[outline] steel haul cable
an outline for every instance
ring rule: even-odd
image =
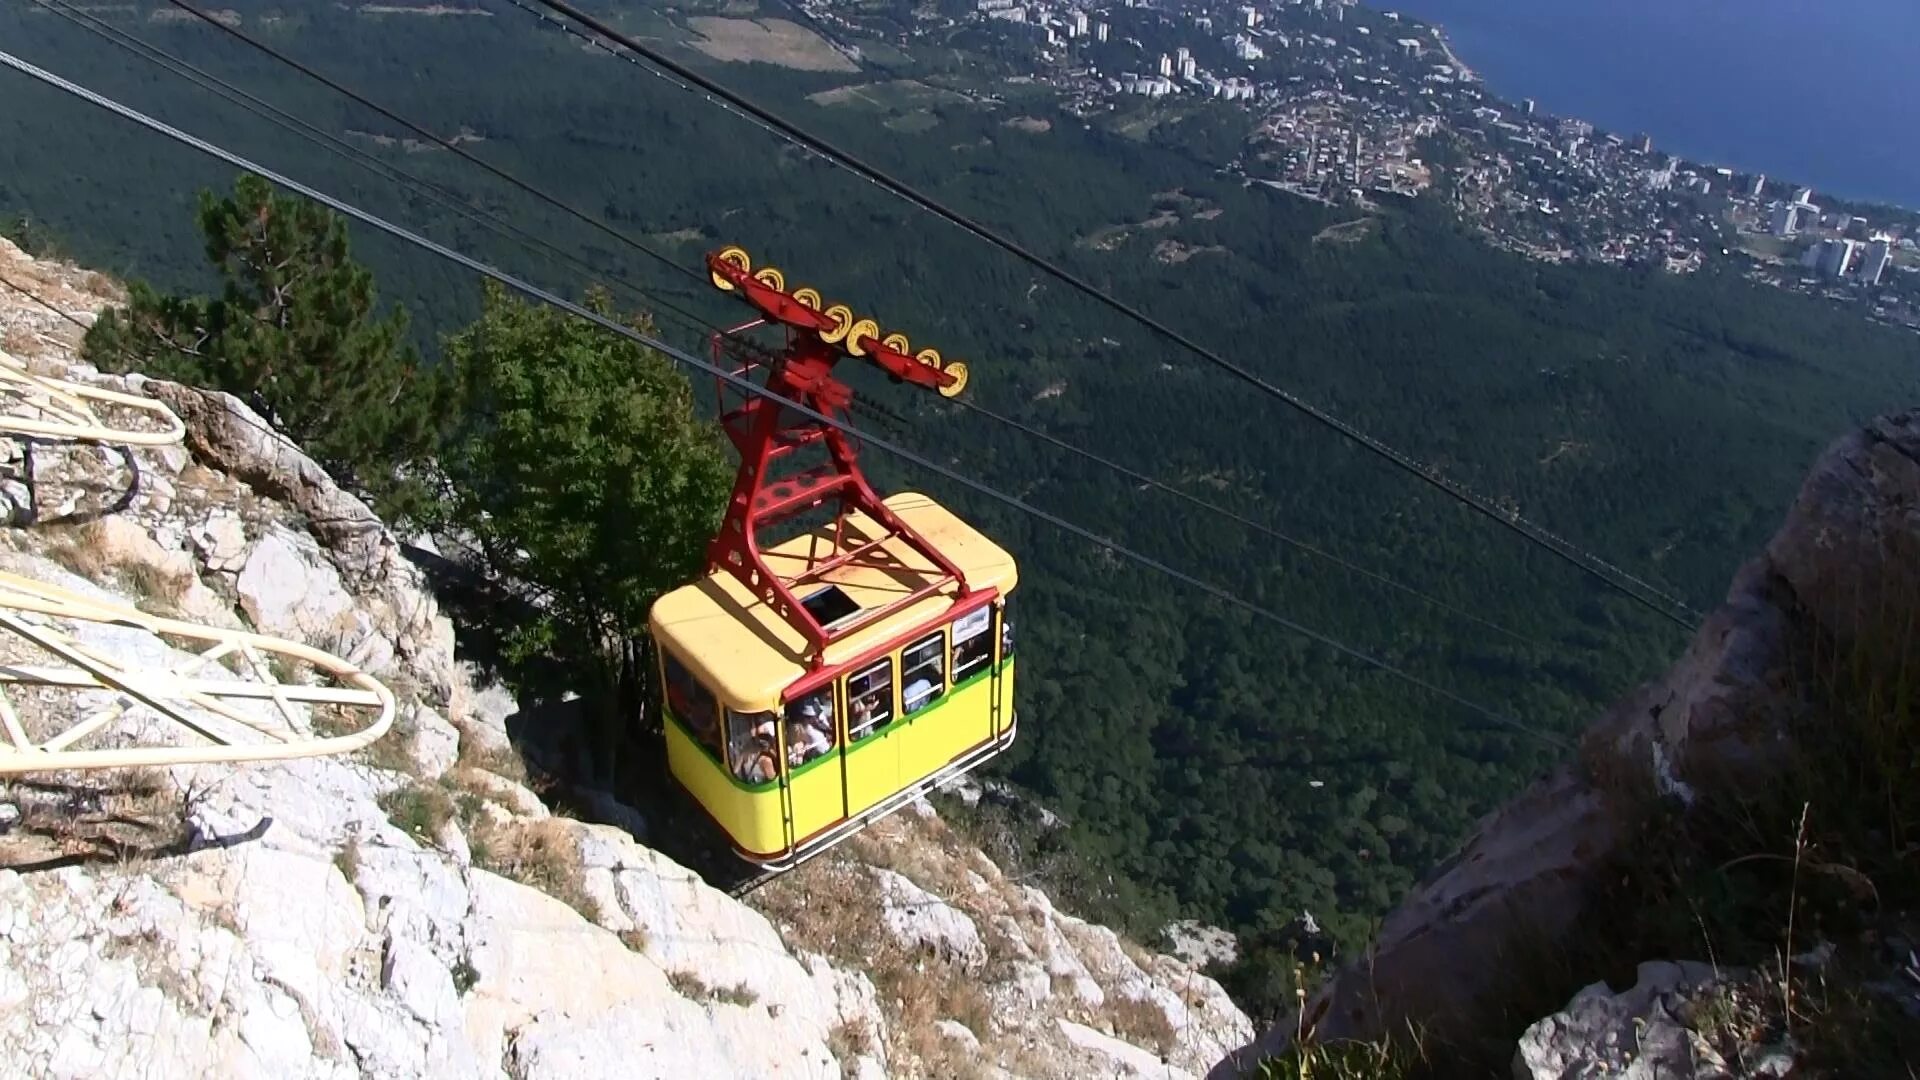
[[[1581,549],[1515,512],[1507,512],[1443,474],[1212,350],[1128,302],[1123,301],[1062,266],[913,187],[846,150],[812,134],[564,0],[532,0],[546,8],[602,36],[675,77],[751,115],[758,124],[791,143],[825,157],[858,176],[980,238],[1276,399],[1576,568],[1682,628],[1692,630],[1701,617],[1679,599],[1624,570]],[[197,11],[182,0],[168,0],[176,7]]]
[[[1201,592],[1257,618],[1261,618],[1470,711],[1480,717],[1560,748],[1569,747],[1568,741],[1492,709],[1156,559],[1147,556],[905,448],[864,433],[842,421],[774,393],[744,377],[701,360],[660,339],[641,332],[274,171],[4,52],[0,52],[1,64],[234,167],[255,174],[402,241],[432,253],[531,298],[571,314],[735,386],[742,392],[766,399],[800,415],[845,432],[872,446]]]
[[[373,101],[239,29],[182,0],[167,0],[174,6],[370,110],[531,196],[674,271],[704,282],[705,277],[594,217],[584,213],[472,153],[461,146]]]
[[[1700,616],[1676,598],[1564,540],[1518,514],[1506,512],[1430,468],[1232,362],[1048,260],[909,187],[842,150],[811,135],[560,0],[534,0],[581,23],[705,91],[745,110],[759,125],[824,156],[864,178],[1011,253],[1184,348],[1252,384],[1552,554],[1623,595],[1685,629],[1692,630]],[[694,273],[609,226],[557,200],[425,128],[405,119],[183,0],[167,0],[171,5],[242,41],[604,233],[683,273]],[[1622,583],[1624,579],[1667,603],[1665,608]]]
[[[414,189],[477,224],[539,250],[597,278],[605,277],[695,326],[712,328],[710,323],[680,307],[589,264],[577,256],[542,237],[471,205],[457,192],[387,162],[213,74],[61,0],[32,0],[36,5],[127,52],[194,83],[267,122],[295,134],[329,152],[395,183]],[[704,284],[704,279],[636,241],[630,241],[641,251]],[[425,131],[408,121],[401,121],[412,130]],[[380,108],[355,97],[370,108]]]
[[[161,49],[57,0],[32,1],[142,59],[163,66],[257,115],[389,180],[415,187],[469,219],[553,255],[593,277],[605,277],[649,303],[664,308],[695,333],[724,332],[723,327],[659,297],[617,275],[605,274],[567,251],[484,210],[468,206],[457,193],[398,168]],[[1162,491],[1319,558],[1493,630],[1517,642],[1537,646],[1544,644],[1379,572],[1361,566],[1220,505],[1205,500],[1034,428],[957,398],[955,404]],[[322,84],[418,133],[431,137],[429,129],[330,80],[321,80]],[[621,237],[661,262],[667,259],[601,221],[600,228]],[[558,200],[515,178],[514,183],[552,205],[562,205]],[[278,61],[284,57],[236,30],[235,35]],[[705,285],[699,272],[667,263]],[[567,206],[570,215],[587,221],[591,216]],[[891,417],[895,432],[905,420]],[[296,66],[304,75],[320,77]]]
[[[1224,507],[1209,502],[1172,485],[1132,469],[1122,464],[1064,441],[1048,433],[958,397],[954,403],[1021,432],[1193,505],[1210,511],[1318,558],[1324,559],[1360,576],[1408,594],[1440,609],[1498,632],[1522,644],[1539,646],[1543,644],[1497,623],[1419,590]]]

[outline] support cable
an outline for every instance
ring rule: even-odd
[[[36,4],[127,51],[195,83],[264,120],[288,130],[388,180],[411,187],[481,225],[559,258],[590,276],[607,278],[650,304],[666,309],[696,335],[725,332],[722,326],[658,297],[619,276],[606,274],[562,248],[483,209],[469,206],[458,193],[392,165],[337,137],[184,60],[58,0],[32,0]],[[1521,644],[1540,647],[1542,643],[1387,576],[1354,563],[1220,505],[1212,503],[1034,428],[957,398],[953,403],[1162,491],[1319,558],[1493,630]],[[399,115],[354,93],[350,98],[393,118]],[[883,425],[897,432],[906,422],[895,414]],[[423,134],[428,130],[404,117],[395,121]],[[869,420],[878,420],[869,403],[864,407]],[[684,270],[690,276],[705,283],[696,271]]]
[[[1008,253],[1163,338],[1236,377],[1528,541],[1687,631],[1697,626],[1701,616],[1675,596],[1578,547],[1514,511],[1505,511],[1453,479],[1205,346],[1135,306],[1112,295],[1091,282],[832,143],[809,132],[564,0],[533,0],[548,9],[598,34],[686,83],[741,110],[788,143],[823,156],[847,170]],[[176,6],[194,11],[184,0],[168,0]]]
[[[1206,500],[1112,460],[1064,441],[1046,432],[963,399],[953,399],[955,404],[1122,475],[1136,482],[1171,495],[1189,504],[1219,515],[1317,558],[1328,561],[1364,578],[1405,593],[1437,608],[1497,632],[1521,644],[1540,647],[1543,643],[1432,595],[1224,507]]]
[[[402,227],[74,83],[5,52],[0,52],[1,64],[239,169],[250,172],[398,239],[486,277],[528,297],[571,314],[735,386],[739,391],[768,400],[797,414],[842,431],[872,446],[1090,543],[1204,593],[1221,602],[1279,626],[1499,724],[1561,748],[1570,747],[1570,742],[1470,699],[1203,580],[931,460],[915,452],[857,430],[845,422],[787,398],[646,334]]]
[[[412,189],[486,229],[540,250],[594,277],[612,280],[655,306],[673,313],[693,327],[712,327],[711,323],[675,304],[605,272],[549,240],[472,204],[461,193],[390,163],[204,69],[61,0],[31,0],[35,4],[127,52],[195,84],[264,121],[288,131],[391,182]],[[703,278],[640,244],[642,251],[701,282]],[[411,130],[425,130],[407,122]]]

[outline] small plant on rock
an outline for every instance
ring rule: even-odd
[[[452,818],[454,810],[452,798],[439,786],[413,781],[379,798],[379,803],[391,822],[417,839],[431,843],[442,827]]]

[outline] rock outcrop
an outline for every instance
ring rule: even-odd
[[[71,359],[79,331],[113,287],[58,263],[34,263],[0,240],[0,269],[45,293],[61,314],[0,294],[0,334],[47,372],[152,393],[187,421],[187,446],[136,452],[0,438],[0,563],[8,570],[209,623],[256,628],[338,653],[388,683],[401,707],[388,737],[351,756],[266,765],[42,776],[0,785],[0,1070],[24,1076],[779,1077],[1193,1075],[1253,1034],[1245,1016],[1196,969],[1058,911],[1043,894],[1013,882],[923,804],[739,902],[634,838],[640,815],[602,791],[577,801],[622,828],[556,816],[532,789],[506,731],[512,702],[455,658],[455,630],[384,524],[237,399],[173,383],[101,376]],[[97,647],[157,664],[186,658],[153,635],[121,627]]]
[[[1709,964],[1654,961],[1640,964],[1634,986],[1616,994],[1603,981],[1581,989],[1564,1009],[1531,1025],[1520,1038],[1512,1072],[1518,1080],[1598,1080],[1603,1077],[1642,1080],[1684,1077],[1693,1080],[1725,1080],[1791,1076],[1796,1065],[1790,1039],[1759,1041],[1753,1036],[1766,1028],[1754,1018],[1765,1013],[1755,1003],[1756,988],[1746,973],[1717,970]],[[1772,987],[1760,986],[1757,993],[1772,993]]]
[[[1707,790],[1764,790],[1792,759],[1794,722],[1806,714],[1794,665],[1811,640],[1840,651],[1908,647],[1909,634],[1881,632],[1904,627],[1920,607],[1920,410],[1879,419],[1834,443],[1819,459],[1766,552],[1739,570],[1725,603],[1703,622],[1681,659],[1662,677],[1621,702],[1586,733],[1577,762],[1555,772],[1485,819],[1457,855],[1435,870],[1385,921],[1371,950],[1335,974],[1306,1004],[1303,1025],[1322,1039],[1374,1039],[1414,1021],[1432,1035],[1465,1029],[1522,959],[1567,939],[1597,883],[1632,854],[1631,843],[1654,800],[1688,806]],[[1287,1023],[1221,1063],[1216,1074],[1234,1076],[1241,1065],[1285,1046],[1296,1026]]]
[[[880,1036],[891,1060],[914,1059],[916,1076],[1194,1077],[1252,1035],[1252,1025],[1220,987],[1183,960],[1148,952],[1112,932],[1059,911],[1044,893],[1013,880],[925,805],[876,825],[840,850],[754,892],[752,902],[768,913],[790,943],[860,968],[873,978],[894,1025]]]

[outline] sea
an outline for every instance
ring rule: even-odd
[[[1370,5],[1442,25],[1459,58],[1477,73],[1492,93],[1515,102],[1528,97],[1552,115],[1577,117],[1624,136],[1645,132],[1666,152],[1742,172],[1761,172],[1843,198],[1895,204],[1920,211],[1920,0],[1369,0]]]

